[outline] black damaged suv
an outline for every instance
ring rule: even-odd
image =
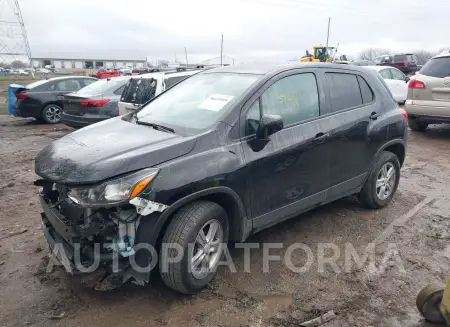
[[[380,76],[375,72],[354,66],[318,63],[274,66],[260,65],[229,66],[201,72],[176,85],[148,102],[135,113],[107,120],[76,131],[54,142],[39,153],[35,163],[42,207],[43,230],[50,246],[67,270],[73,274],[95,270],[98,277],[98,289],[109,289],[129,280],[139,284],[148,282],[151,269],[158,265],[163,281],[170,287],[182,293],[195,293],[207,285],[213,278],[226,241],[245,241],[249,235],[306,211],[345,196],[357,194],[364,205],[371,208],[381,208],[390,202],[398,186],[401,166],[405,158],[407,127],[406,113],[399,108]]]

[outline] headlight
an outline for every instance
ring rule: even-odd
[[[99,185],[88,187],[78,187],[70,189],[67,196],[74,202],[82,206],[108,206],[121,203],[132,199],[139,195],[151,182],[158,172],[158,169],[149,168],[131,174],[107,181]]]

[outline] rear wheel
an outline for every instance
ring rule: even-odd
[[[440,287],[430,284],[421,290],[417,297],[416,302],[417,308],[424,318],[429,322],[442,324],[446,322],[440,311],[440,306],[443,296],[444,290]]]
[[[198,292],[206,286],[215,277],[218,264],[223,254],[222,245],[227,243],[228,239],[228,221],[226,212],[221,206],[213,202],[207,201],[197,201],[182,207],[173,217],[163,237],[159,262],[159,268],[162,279],[167,286],[179,292],[187,294],[193,294]],[[176,246],[183,251],[181,260],[174,260],[178,253],[177,249],[172,251],[172,246]],[[170,245],[169,250],[164,251],[164,245]]]
[[[418,131],[422,132],[425,131],[428,126],[428,124],[417,121],[417,119],[412,117],[409,117],[408,120],[409,127],[414,131]]]
[[[60,123],[61,121],[62,112],[62,108],[59,106],[55,104],[50,104],[46,106],[45,106],[43,110],[42,111],[42,120],[47,123],[49,124],[53,124]]]
[[[379,156],[371,171],[359,195],[360,201],[367,207],[375,209],[386,206],[392,199],[397,189],[400,177],[400,164],[396,155],[391,152],[383,151]]]

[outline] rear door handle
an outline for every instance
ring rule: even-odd
[[[377,120],[377,118],[378,118],[380,114],[375,112],[372,112],[369,118],[372,120]]]
[[[320,144],[324,143],[327,138],[328,138],[329,134],[328,133],[324,134],[326,133],[318,133],[315,137],[314,139],[315,143]]]

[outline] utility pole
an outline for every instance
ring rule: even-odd
[[[222,33],[221,40],[221,52],[220,61],[220,65],[223,66],[223,35]]]
[[[327,37],[326,42],[326,48],[328,52],[329,37],[330,31],[330,24],[331,18],[329,18],[328,21]]]
[[[185,45],[185,55],[186,63],[186,67],[188,67],[188,62],[187,49]]]
[[[31,56],[31,51],[21,10],[18,0],[0,0],[0,61],[9,62],[9,63],[16,60],[22,61],[24,57],[29,61],[30,67],[32,67]]]

